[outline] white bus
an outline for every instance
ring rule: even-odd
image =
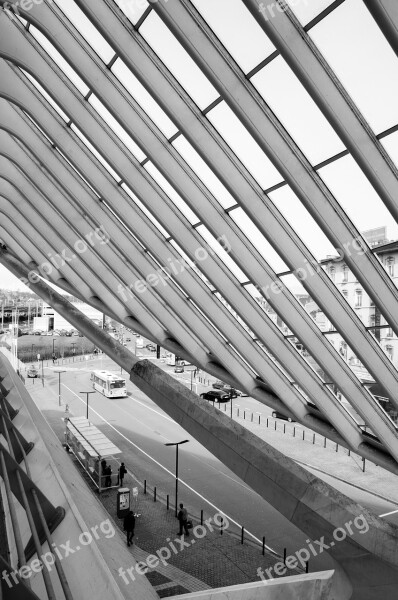
[[[93,371],[91,374],[92,387],[107,397],[127,397],[126,380],[119,376],[107,371]]]

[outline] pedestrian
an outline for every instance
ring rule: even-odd
[[[133,542],[134,533],[135,525],[135,519],[133,511],[130,510],[129,512],[124,519],[124,530],[126,531],[127,537],[127,545],[130,546]]]
[[[119,468],[119,472],[120,486],[123,486],[123,481],[124,477],[127,473],[127,470],[125,466],[124,462],[122,462],[120,467]]]
[[[183,503],[180,503],[179,507],[180,509],[177,516],[180,525],[180,529],[178,533],[178,535],[183,535],[183,528],[185,532],[185,535],[189,536],[188,523],[188,514],[187,510],[183,505]]]
[[[53,365],[56,361],[56,357],[57,358],[55,353],[53,353],[52,355],[52,359]]]
[[[105,481],[105,487],[111,487],[111,480],[112,470],[110,465],[108,465],[105,469],[106,478]]]

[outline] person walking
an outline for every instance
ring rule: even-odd
[[[183,505],[183,503],[180,503],[179,506],[180,509],[177,516],[180,525],[180,529],[178,533],[178,535],[183,535],[183,530],[184,528],[185,535],[189,536],[188,523],[188,514],[187,510]]]
[[[125,466],[124,462],[122,462],[120,467],[119,468],[119,475],[120,485],[122,488],[123,484],[123,481],[124,477],[127,473],[127,470]]]
[[[126,531],[127,537],[127,546],[130,546],[133,542],[134,533],[135,527],[135,520],[134,513],[130,510],[129,512],[124,519],[124,530]]]

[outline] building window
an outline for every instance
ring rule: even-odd
[[[347,344],[344,342],[340,342],[340,344],[339,351],[342,356],[346,359],[347,359]]]
[[[343,277],[342,281],[344,282],[348,282],[348,276],[349,270],[347,266],[348,265],[343,265]]]
[[[348,290],[342,290],[342,293],[346,300],[347,298],[348,300]]]
[[[357,307],[361,307],[362,305],[362,290],[355,290],[355,299],[354,306]]]
[[[392,277],[394,277],[394,265],[395,261],[394,257],[388,257],[386,261],[387,268],[388,274]]]
[[[393,337],[393,332],[392,328],[388,328],[387,331],[386,337],[391,337],[389,338]]]
[[[329,275],[332,281],[334,282],[335,280],[335,267],[331,266],[330,268],[329,266]]]
[[[387,355],[392,362],[393,359],[393,347],[391,345],[387,345],[386,347],[386,351]]]

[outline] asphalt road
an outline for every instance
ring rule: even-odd
[[[122,459],[131,473],[142,482],[145,478],[152,489],[156,484],[158,492],[164,496],[170,494],[170,502],[174,503],[175,483],[175,449],[164,445],[189,438],[190,442],[180,447],[179,473],[180,477],[179,500],[184,502],[193,514],[199,515],[202,508],[207,516],[221,510],[231,522],[231,528],[237,532],[243,524],[247,536],[260,542],[264,536],[268,547],[281,554],[286,547],[289,554],[305,546],[306,536],[261,498],[169,417],[129,381],[127,385],[129,394],[127,398],[109,399],[98,392],[90,395],[89,417],[123,452]],[[86,414],[85,398],[78,392],[91,390],[90,370],[102,368],[121,373],[114,363],[104,357],[95,361],[65,365],[67,371],[62,374],[62,402],[67,402],[74,416],[82,416]],[[397,506],[329,477],[326,480],[359,503],[380,515],[398,510]],[[261,413],[263,419],[272,411],[251,398],[234,398],[235,407]],[[311,570],[333,568],[328,555],[324,554],[311,560]],[[58,376],[49,369],[45,369],[46,381],[53,393],[55,402],[58,389]],[[190,388],[191,381],[190,366],[181,374],[174,374],[174,368],[158,363]],[[146,357],[154,358],[154,354],[144,349],[138,351]],[[397,513],[385,517],[389,520],[398,522]],[[194,391],[200,392],[207,388],[198,384],[198,390],[193,384]],[[131,486],[132,482],[130,478],[124,482]]]

